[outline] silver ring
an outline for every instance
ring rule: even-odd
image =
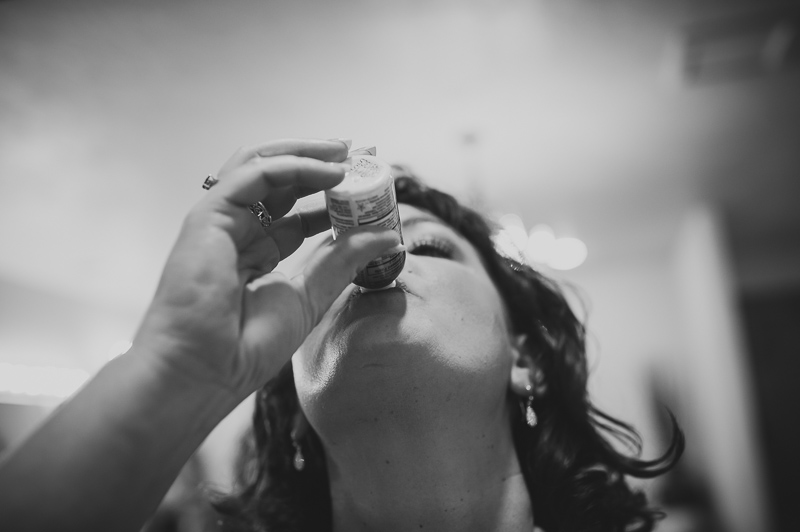
[[[265,229],[269,228],[272,223],[272,218],[264,205],[260,201],[250,205],[249,208],[252,213],[257,217],[262,227]]]
[[[208,175],[205,179],[202,186],[203,189],[208,190],[218,183],[219,181],[216,177],[212,175]]]
[[[268,229],[272,223],[272,218],[263,203],[257,202],[249,206],[250,211],[258,218],[259,222],[264,229]],[[202,188],[208,190],[214,186],[220,181],[214,175],[208,175],[205,179]]]

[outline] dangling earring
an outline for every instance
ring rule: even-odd
[[[538,418],[532,406],[534,398],[532,391],[532,385],[528,384],[526,387],[526,391],[528,391],[529,395],[527,399],[525,412],[526,422],[529,427],[534,428],[538,423]]]
[[[305,461],[300,444],[297,441],[295,432],[293,431],[291,436],[292,440],[292,444],[295,450],[293,461],[294,468],[298,471],[302,471],[305,466]]]

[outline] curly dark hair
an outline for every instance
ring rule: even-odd
[[[520,408],[512,408],[512,434],[531,499],[536,524],[548,532],[651,531],[663,514],[649,506],[644,493],[632,490],[625,477],[651,478],[662,474],[674,466],[684,449],[684,436],[672,416],[673,434],[671,444],[662,456],[653,460],[640,460],[642,440],[633,427],[600,411],[590,402],[587,391],[588,370],[585,349],[585,329],[571,309],[559,288],[550,280],[527,265],[497,253],[492,239],[493,229],[483,216],[459,203],[454,197],[424,185],[401,167],[395,167],[397,201],[421,208],[440,218],[470,242],[479,253],[509,312],[515,334],[526,334],[530,349],[545,377],[548,392],[537,400],[538,425],[532,429],[526,424]],[[328,475],[321,441],[311,427],[298,432],[296,439],[306,460],[304,469],[298,472],[292,464],[295,451],[292,433],[302,417],[290,363],[257,393],[252,431],[244,441],[239,466],[240,492],[215,503],[226,530],[275,532],[330,531],[332,520]],[[621,443],[630,451],[630,456],[617,451],[611,440]],[[509,392],[509,401],[520,402]]]

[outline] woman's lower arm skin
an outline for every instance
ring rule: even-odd
[[[164,366],[153,364],[153,358],[134,349],[106,365],[93,380],[53,414],[23,445],[6,457],[0,467],[0,509],[4,530],[23,531],[31,530],[88,531],[93,530],[138,531],[156,507],[186,461],[215,426],[242,398],[221,387],[208,383],[199,383]]]
[[[355,275],[358,268],[401,242],[393,230],[366,227],[351,231],[313,253],[303,274],[293,279],[271,271],[279,261],[294,252],[303,240],[329,227],[310,214],[276,215],[289,212],[299,194],[328,189],[342,182],[349,143],[336,140],[289,140],[271,142],[235,153],[218,174],[219,184],[198,202],[187,217],[166,266],[155,297],[130,352],[109,363],[83,390],[57,410],[32,437],[0,463],[0,524],[3,530],[138,531],[158,504],[186,461],[218,422],[244,398],[270,379],[290,357]],[[266,228],[252,216],[248,206],[262,200],[278,219]]]

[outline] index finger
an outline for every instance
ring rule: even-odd
[[[246,206],[258,201],[264,201],[273,190],[281,188],[298,187],[305,191],[329,189],[341,183],[349,166],[342,163],[324,162],[316,159],[291,155],[282,155],[265,158],[254,158],[236,169],[209,192],[207,198],[224,198],[233,205]]]
[[[347,157],[352,141],[348,139],[281,139],[266,142],[253,146],[240,149],[230,159],[223,168],[242,164],[256,156],[263,157],[270,157],[278,155],[293,155],[312,158],[328,162],[341,162]]]
[[[306,239],[324,231],[331,227],[330,219],[324,205],[300,206],[295,212],[280,219],[273,223],[269,230],[270,236],[278,249],[280,260],[283,260],[295,252]]]

